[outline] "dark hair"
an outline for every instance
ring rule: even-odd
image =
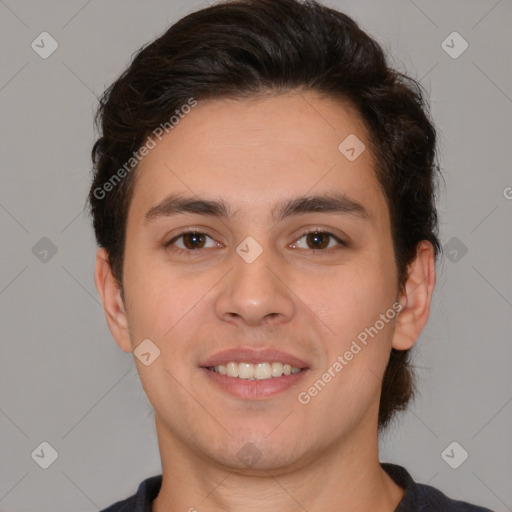
[[[128,69],[103,93],[96,117],[101,135],[93,146],[94,179],[88,196],[97,242],[106,249],[114,276],[122,288],[123,257],[127,214],[133,190],[134,172],[126,172],[128,160],[136,167],[136,162],[132,157],[155,128],[167,122],[173,113],[192,98],[198,100],[220,98],[243,99],[265,94],[277,94],[295,91],[314,91],[331,98],[347,101],[356,109],[366,126],[378,181],[389,207],[399,290],[403,288],[419,242],[426,239],[434,246],[436,260],[440,250],[435,202],[437,173],[436,134],[419,82],[389,67],[380,45],[362,30],[354,20],[344,14],[313,1],[283,0],[235,0],[214,5],[188,15],[173,25],[162,36],[139,50]],[[409,351],[392,350],[383,380],[379,412],[379,429],[385,428],[396,411],[405,409],[415,392],[414,373],[409,361]]]

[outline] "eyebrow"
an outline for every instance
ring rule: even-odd
[[[372,220],[371,214],[362,204],[345,194],[341,193],[328,193],[330,194],[302,196],[287,200],[275,206],[271,211],[273,219],[278,222],[289,217],[307,213],[326,213],[349,214],[365,220]],[[169,195],[162,201],[151,208],[145,215],[145,224],[160,217],[168,217],[185,213],[224,218],[234,216],[237,212],[232,213],[228,204],[222,200],[210,200],[205,198],[189,197],[177,195]]]

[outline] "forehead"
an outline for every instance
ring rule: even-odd
[[[172,192],[211,198],[222,197],[234,205],[233,210],[249,216],[259,210],[267,211],[270,204],[278,204],[285,196],[290,198],[313,194],[340,192],[355,198],[378,217],[387,209],[374,172],[374,157],[370,151],[366,127],[350,104],[306,92],[240,100],[221,99],[202,101],[151,149],[141,162],[136,172],[136,183],[132,205],[139,215]]]

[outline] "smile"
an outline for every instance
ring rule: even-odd
[[[236,362],[232,361],[225,365],[211,366],[208,369],[221,375],[242,379],[262,380],[267,379],[278,378],[284,375],[286,376],[301,372],[301,368],[292,367],[290,364],[284,364],[281,362],[262,362],[254,364],[243,362]]]

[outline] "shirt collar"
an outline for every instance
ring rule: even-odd
[[[387,463],[380,463],[382,468],[393,480],[396,484],[405,489],[404,495],[395,512],[406,512],[411,506],[415,504],[417,497],[416,486],[411,476],[406,469],[398,465]],[[151,512],[151,503],[157,497],[161,487],[162,481],[162,475],[156,475],[146,479],[140,483],[136,495],[135,512]]]

